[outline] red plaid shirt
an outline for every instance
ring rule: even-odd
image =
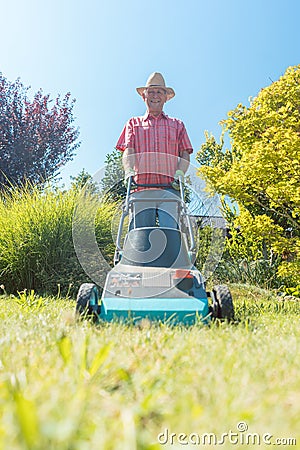
[[[147,113],[144,116],[131,118],[126,124],[118,140],[116,147],[118,150],[123,151],[127,148],[133,148],[135,151],[135,161],[134,168],[138,174],[135,178],[135,182],[139,184],[168,184],[172,182],[178,165],[178,158],[182,156],[183,150],[192,154],[193,150],[188,135],[183,122],[178,119],[168,117],[163,111],[157,118]]]

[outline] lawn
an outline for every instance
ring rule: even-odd
[[[276,446],[300,449],[300,302],[291,298],[284,300],[267,291],[252,287],[235,285],[231,287],[236,309],[236,321],[232,323],[217,323],[207,326],[199,324],[188,328],[145,323],[142,327],[120,324],[107,324],[95,326],[87,322],[77,323],[74,318],[74,300],[57,298],[42,298],[29,293],[13,297],[4,295],[0,297],[0,450],[111,450],[126,450],[206,448],[268,448]]]

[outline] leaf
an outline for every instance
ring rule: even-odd
[[[16,408],[16,414],[19,426],[27,448],[30,450],[32,450],[36,443],[38,439],[39,433],[38,416],[37,412],[36,407],[33,401],[26,399],[20,391],[14,392],[14,397]]]
[[[58,341],[57,343],[59,350],[65,364],[68,364],[71,358],[72,343],[71,342],[70,338],[67,336],[63,335]]]
[[[108,344],[101,348],[95,356],[88,371],[91,376],[94,376],[104,362],[107,358],[110,352],[111,348],[111,344]]]
[[[82,344],[80,354],[80,373],[81,377],[84,375],[87,370],[87,363],[88,345],[89,341],[88,336],[86,336]]]

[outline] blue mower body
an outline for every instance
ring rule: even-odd
[[[207,293],[200,273],[193,265],[187,246],[185,236],[180,230],[168,228],[155,228],[140,228],[131,230],[126,238],[121,260],[107,276],[101,300],[101,309],[100,318],[106,321],[117,319],[122,320],[130,319],[135,320],[146,318],[150,320],[158,320],[171,322],[190,324],[200,320],[209,320],[209,307]]]
[[[227,286],[217,286],[210,292],[206,292],[205,282],[201,274],[194,264],[195,256],[195,243],[191,223],[184,200],[183,186],[180,181],[180,198],[176,197],[174,201],[178,203],[178,229],[157,227],[134,228],[127,232],[123,243],[121,237],[123,233],[124,219],[130,213],[134,216],[134,203],[130,198],[131,181],[128,188],[116,242],[115,265],[107,275],[101,298],[99,300],[97,285],[90,283],[85,283],[80,287],[77,298],[76,311],[81,317],[92,317],[94,322],[105,321],[131,321],[135,322],[146,319],[174,324],[180,323],[190,325],[199,322],[208,323],[212,318],[233,319],[234,313],[231,295]]]

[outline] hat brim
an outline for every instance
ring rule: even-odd
[[[140,87],[136,88],[137,93],[142,96],[143,93],[145,89],[149,89],[150,87],[154,87],[161,88],[165,90],[166,90],[167,94],[167,101],[171,99],[175,96],[175,92],[172,88],[168,87],[156,86],[143,86],[145,87]]]

